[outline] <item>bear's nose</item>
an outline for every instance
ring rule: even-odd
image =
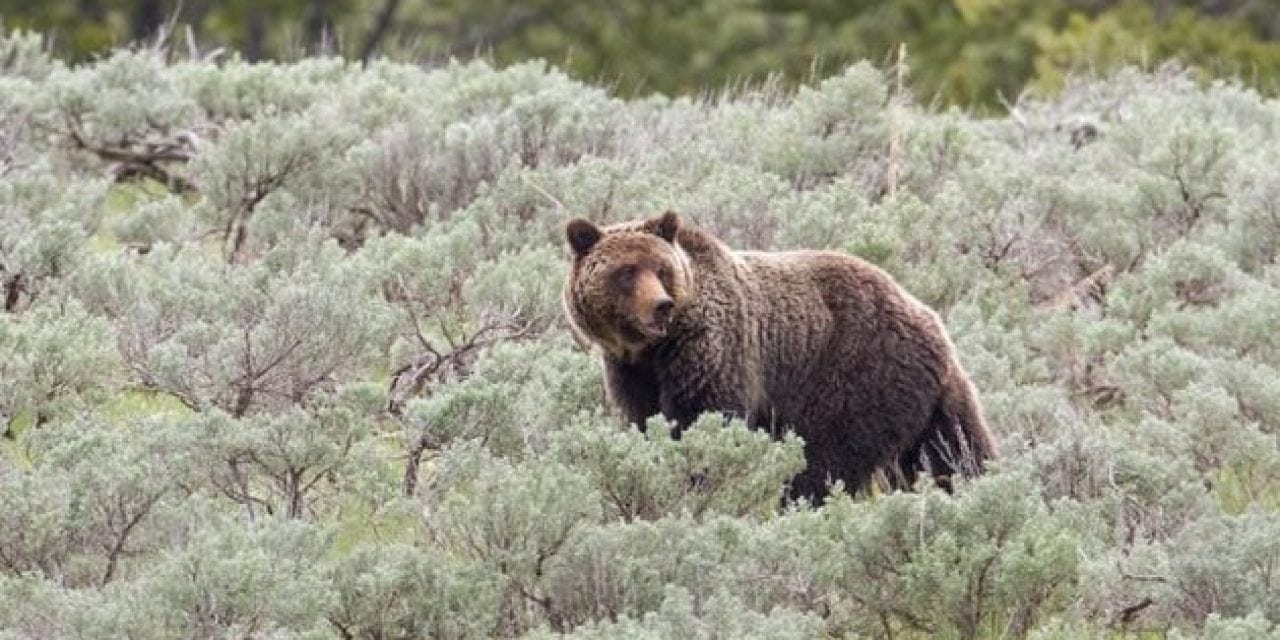
[[[655,321],[664,324],[669,322],[672,317],[674,309],[674,302],[669,298],[664,298],[657,301],[654,306],[654,317]]]

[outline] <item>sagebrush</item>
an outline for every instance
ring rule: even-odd
[[[0,638],[194,637],[441,638],[504,637],[1076,637],[1135,631],[1226,638],[1280,635],[1280,266],[1279,104],[1235,83],[1200,84],[1176,68],[1076,82],[1055,98],[1026,98],[996,120],[918,107],[877,69],[863,63],[797,92],[746,88],[697,98],[621,99],[534,62],[497,70],[479,62],[434,68],[313,58],[289,65],[173,60],[163,51],[127,50],[72,68],[14,40],[0,73]],[[571,215],[616,222],[673,207],[738,248],[833,248],[871,259],[943,315],[1005,452],[993,471],[948,495],[934,490],[835,497],[820,509],[778,506],[783,483],[803,465],[800,445],[707,418],[677,442],[659,420],[644,435],[604,415],[598,365],[569,338],[557,304],[566,265],[559,228]]]

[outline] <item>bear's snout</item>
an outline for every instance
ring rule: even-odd
[[[668,297],[663,297],[654,302],[653,309],[653,320],[655,325],[664,329],[669,326],[673,317],[675,305],[673,300]]]

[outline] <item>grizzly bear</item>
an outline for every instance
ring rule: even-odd
[[[903,289],[882,270],[857,258],[829,251],[732,251],[711,234],[682,223],[673,211],[660,216],[600,228],[585,219],[574,219],[564,227],[572,262],[562,299],[575,337],[598,346],[603,353],[606,395],[621,417],[643,429],[646,419],[658,413],[675,423],[676,434],[706,411],[743,418],[750,427],[767,430],[777,436],[790,429],[803,439],[806,469],[792,480],[789,495],[822,502],[831,481],[842,480],[849,493],[865,487],[879,469],[894,488],[908,488],[924,473],[947,485],[952,474],[976,475],[997,452],[974,390],[937,315]]]

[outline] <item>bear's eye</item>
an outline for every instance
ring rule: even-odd
[[[630,265],[618,268],[615,273],[615,277],[620,284],[627,286],[634,280],[635,274],[635,267]]]
[[[671,277],[671,271],[667,266],[663,266],[658,268],[657,275],[660,280],[664,282],[669,282]]]

